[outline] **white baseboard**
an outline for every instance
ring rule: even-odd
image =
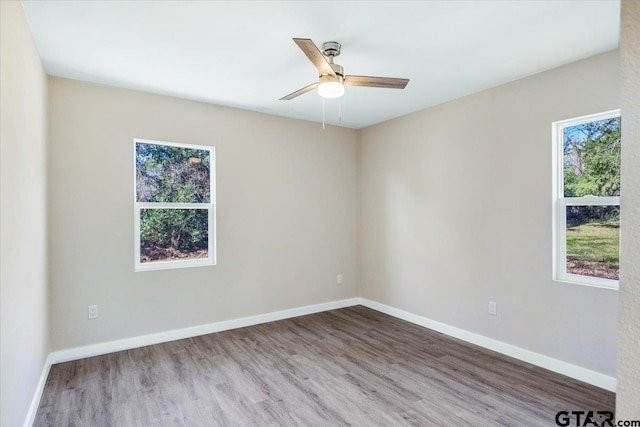
[[[549,370],[607,390],[615,392],[617,383],[616,378],[566,362],[528,350],[468,331],[439,322],[380,303],[360,297],[360,304],[369,308],[415,324],[479,346]]]
[[[53,364],[116,352],[146,346],[218,332],[280,320],[352,306],[359,305],[361,299],[356,297],[274,312],[191,327],[102,343],[95,344],[58,351],[50,353],[46,360],[28,412],[25,420],[24,427],[32,427],[50,369]]]
[[[50,356],[53,364],[111,353],[141,347],[218,332],[280,320],[336,309],[357,305],[360,303],[360,298],[350,298],[285,310],[218,322],[180,329],[100,343],[53,352]]]
[[[45,362],[37,388],[23,427],[29,427],[33,424],[49,372],[52,364],[74,360],[187,338],[306,315],[331,310],[358,305],[362,305],[372,309],[412,323],[529,363],[614,392],[616,388],[616,379],[613,377],[490,338],[373,301],[363,298],[357,297],[252,316],[152,334],[68,349],[50,353]]]
[[[48,376],[52,363],[52,356],[50,353],[45,360],[45,363],[31,403],[24,423],[24,427],[31,427],[34,421],[40,402]]]

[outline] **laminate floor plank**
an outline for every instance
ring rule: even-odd
[[[382,426],[553,426],[556,413],[561,410],[614,410],[615,394],[481,348],[360,306],[356,306],[79,360],[52,366],[33,426],[124,427],[152,426]]]

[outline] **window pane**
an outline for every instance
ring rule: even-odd
[[[620,149],[621,145],[620,128],[620,117],[585,123],[565,128],[563,137],[564,141],[564,197],[580,197],[589,195],[598,196],[620,196]]]
[[[208,258],[208,209],[140,209],[140,262],[144,263],[156,261]]]
[[[210,151],[154,144],[136,143],[136,198],[138,202],[206,203],[210,202]]]
[[[619,243],[620,211],[619,206],[567,206],[566,211],[567,224],[566,235],[566,267],[567,273],[618,280],[619,276]]]

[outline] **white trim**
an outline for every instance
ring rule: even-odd
[[[211,209],[211,203],[175,203],[153,202],[135,202],[140,209]]]
[[[186,328],[79,347],[53,352],[48,355],[23,427],[29,427],[33,424],[49,372],[52,364],[59,363],[151,345],[244,327],[352,306],[360,305],[467,342],[532,364],[575,379],[615,392],[617,382],[616,378],[575,365],[487,337],[439,322],[396,308],[360,297],[345,299],[306,306]]]
[[[621,110],[617,109],[604,112],[558,121],[552,123],[552,141],[553,145],[552,158],[552,178],[553,182],[552,197],[552,279],[557,282],[601,288],[605,289],[618,290],[619,281],[615,280],[569,273],[566,270],[566,206],[595,206],[600,205],[605,206],[620,205],[620,197],[597,197],[593,196],[577,197],[564,197],[564,129],[573,126],[585,123],[599,121],[617,117],[621,117]]]
[[[621,109],[615,109],[599,113],[585,115],[577,117],[561,120],[553,122],[553,126],[559,125],[563,128],[569,127],[580,124],[604,120],[621,116]]]
[[[583,197],[564,197],[559,199],[559,203],[563,206],[560,208],[565,208],[568,206],[620,206],[620,196],[607,197],[585,196]]]
[[[180,329],[100,343],[53,352],[50,356],[52,363],[58,363],[111,353],[151,345],[213,333],[260,324],[280,320],[331,310],[353,306],[360,304],[360,299],[356,297],[295,308],[207,324]]]
[[[37,412],[44,390],[44,389],[52,363],[52,354],[49,354],[45,360],[45,363],[41,373],[41,375],[34,394],[33,398],[23,425],[25,427],[31,427],[34,423]]]
[[[139,138],[134,138],[134,153],[135,151],[135,143],[140,143],[152,145],[162,145],[176,147],[191,149],[205,150],[209,150],[213,148],[212,146],[200,145],[191,144],[174,142],[154,140],[143,139]]]
[[[611,391],[615,392],[617,382],[616,378],[532,351],[459,328],[452,326],[371,300],[361,298],[361,305],[409,322],[479,346],[552,371],[593,385]]]
[[[217,234],[216,215],[216,152],[214,146],[198,145],[133,138],[133,172],[134,220],[134,272],[196,267],[217,265],[216,235]],[[143,202],[137,202],[137,167],[136,160],[138,143],[153,145],[159,145],[192,149],[204,151],[208,151],[210,156],[210,174],[209,178],[210,184],[210,203],[177,203]],[[160,261],[144,263],[140,263],[140,219],[141,209],[208,209],[208,249],[206,258]]]
[[[178,260],[162,261],[156,261],[141,263],[137,263],[134,271],[137,272],[161,270],[185,268],[207,266],[211,266],[215,265],[212,259],[210,252],[207,257],[199,258]]]

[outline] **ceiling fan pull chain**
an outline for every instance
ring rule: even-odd
[[[323,131],[325,128],[325,100],[326,99],[322,98],[322,121]]]
[[[339,114],[338,121],[340,125],[341,123],[341,98],[339,98]]]

